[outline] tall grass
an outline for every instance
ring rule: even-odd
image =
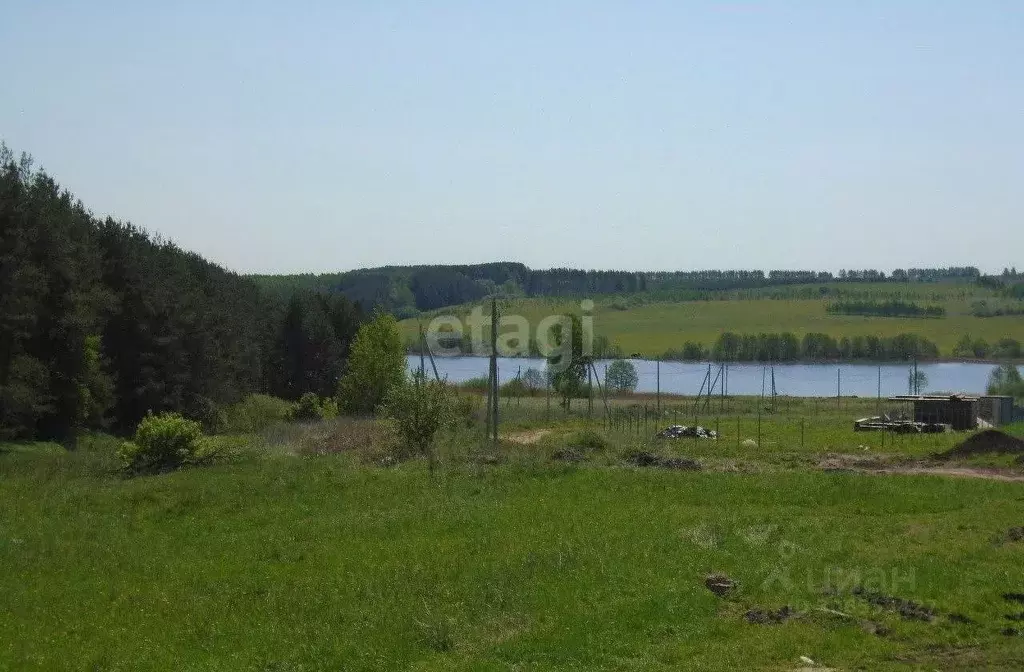
[[[0,669],[346,669],[350,670],[609,669],[794,669],[803,654],[833,669],[894,669],[899,667],[1019,669],[1024,663],[1020,640],[1002,635],[1011,607],[1000,594],[1020,590],[1020,548],[998,541],[1024,514],[1016,484],[917,477],[873,477],[793,471],[754,476],[535,463],[447,469],[431,480],[419,461],[388,469],[365,466],[348,452],[313,457],[263,460],[128,480],[81,468],[75,455],[7,451],[0,459]],[[915,622],[852,597],[851,588],[862,584],[934,607],[941,616],[931,623]],[[750,625],[743,616],[749,608],[777,609],[786,604],[801,616],[779,625]],[[710,572],[723,572],[740,584],[729,599],[716,598],[702,584]],[[889,628],[887,637],[871,633],[865,621]],[[952,622],[950,612],[968,617],[971,622]],[[852,615],[839,619],[822,608]]]

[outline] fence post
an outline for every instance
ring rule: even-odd
[[[759,449],[762,445],[761,426],[761,415],[762,413],[761,406],[759,403],[758,407],[757,424],[757,445]]]

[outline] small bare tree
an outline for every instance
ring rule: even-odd
[[[382,413],[401,442],[398,457],[403,459],[419,455],[427,457],[429,470],[432,475],[436,465],[435,439],[438,431],[453,424],[454,420],[452,392],[445,383],[438,381],[428,381],[422,371],[416,369],[412,376],[389,390],[382,405]]]

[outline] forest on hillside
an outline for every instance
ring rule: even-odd
[[[97,218],[45,173],[34,169],[28,156],[17,157],[0,144],[0,439],[42,438],[71,441],[80,429],[131,430],[146,413],[173,410],[208,423],[220,405],[231,403],[254,391],[294,400],[307,391],[332,395],[345,366],[348,347],[364,314],[359,305],[338,293],[292,292],[286,298],[266,293],[251,279],[226,270],[126,222]]]
[[[1020,278],[1015,269],[1005,269],[1003,276],[983,276],[976,267],[957,267],[922,269],[898,269],[888,273],[875,270],[842,270],[837,275],[827,271],[739,270],[720,270],[653,272],[607,271],[562,268],[535,270],[520,263],[499,262],[472,265],[396,266],[357,270],[343,273],[283,275],[256,275],[252,277],[271,294],[284,297],[298,290],[340,293],[367,306],[380,306],[402,319],[435,309],[472,302],[493,295],[501,297],[589,297],[614,294],[673,294],[678,300],[701,298],[707,293],[729,290],[752,290],[774,287],[791,287],[797,285],[877,282],[882,283],[932,283],[951,280],[980,283],[1012,295]]]
[[[71,440],[83,429],[129,432],[146,414],[172,410],[205,423],[214,422],[219,409],[252,393],[264,393],[294,401],[310,391],[321,397],[333,396],[346,369],[350,345],[369,312],[379,309],[399,316],[495,296],[577,296],[789,286],[809,282],[930,282],[952,278],[983,285],[1012,301],[1022,283],[1014,268],[998,276],[981,276],[976,268],[912,269],[885,274],[875,271],[844,271],[839,274],[793,271],[707,271],[648,273],[564,269],[532,270],[518,263],[377,268],[330,275],[244,276],[225,269],[129,223],[96,216],[26,156],[17,157],[0,144],[0,438]],[[734,356],[785,358],[794,348],[752,341],[738,344]],[[973,352],[985,350],[988,344],[973,341],[964,347]],[[903,356],[905,348],[896,342],[883,348]],[[823,346],[826,356],[843,345]]]

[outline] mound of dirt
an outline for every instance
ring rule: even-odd
[[[888,595],[875,591],[868,590],[861,587],[855,587],[852,594],[868,603],[887,610],[897,612],[906,620],[917,620],[927,622],[934,620],[936,613],[934,609],[910,600]]]
[[[623,457],[626,463],[641,467],[657,467],[669,469],[684,470],[699,470],[702,468],[699,462],[688,458],[678,457],[664,457],[656,455],[647,451],[633,451]]]
[[[985,454],[1019,454],[1024,456],[1024,441],[994,429],[989,429],[975,434],[952,449],[939,455],[940,458],[959,458]]]
[[[566,447],[554,451],[551,456],[551,460],[573,463],[578,463],[586,460],[586,455],[579,449],[572,447]]]
[[[787,605],[777,610],[765,609],[756,607],[749,610],[744,614],[744,618],[748,623],[765,625],[766,624],[780,624],[796,616],[797,612],[791,607]]]
[[[1024,540],[1024,526],[1017,527],[1013,527],[1007,530],[1006,533],[1001,536],[1000,541],[1004,543],[1020,542]]]
[[[706,577],[704,582],[707,589],[719,597],[725,597],[734,591],[738,585],[736,581],[723,574],[711,574]]]

